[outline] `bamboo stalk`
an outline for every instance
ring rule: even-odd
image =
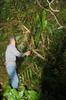
[[[30,30],[24,25],[22,25],[23,27],[26,31],[26,33],[30,33]]]
[[[37,55],[37,56],[43,60],[45,60],[45,58],[40,54],[33,49],[32,48],[32,52]]]

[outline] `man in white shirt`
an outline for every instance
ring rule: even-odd
[[[10,80],[11,87],[16,88],[14,89],[18,89],[18,82],[19,84],[18,76],[16,70],[16,57],[20,57],[29,56],[30,55],[30,51],[28,51],[25,53],[21,54],[17,49],[15,45],[15,39],[12,35],[12,37],[10,37],[10,42],[8,46],[7,47],[5,55],[6,67],[7,72],[9,76]]]

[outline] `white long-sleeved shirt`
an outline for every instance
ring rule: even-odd
[[[5,55],[6,65],[6,67],[10,65],[11,66],[16,66],[16,57],[20,57],[21,55],[21,54],[14,45],[10,44],[7,46],[7,47]]]

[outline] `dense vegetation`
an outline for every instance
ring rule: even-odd
[[[1,68],[0,77],[0,81],[3,85],[4,91],[1,92],[3,92],[4,100],[48,100],[66,100],[66,32],[65,34],[66,30],[66,12],[65,14],[66,8],[66,1],[60,0],[0,0],[0,70]],[[17,68],[18,74],[20,81],[19,87],[19,91],[14,90],[16,89],[11,89],[8,84],[8,75],[6,74],[4,62],[5,62],[4,57],[6,47],[8,43],[8,38],[10,35],[14,35],[16,39],[17,45],[17,47],[20,52],[24,52],[28,50],[30,50],[32,51],[30,56],[29,57],[25,57],[21,59],[17,59]]]

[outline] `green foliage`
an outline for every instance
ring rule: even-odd
[[[38,100],[39,98],[39,97],[38,93],[33,90],[29,91],[28,92],[29,96],[28,94],[28,100]]]
[[[58,19],[59,17],[59,20],[65,24],[66,24],[66,16],[65,9],[66,11],[65,7],[64,9],[62,8],[60,13],[59,14]]]
[[[41,77],[41,70],[40,72],[41,68],[37,66],[36,62],[34,61],[32,57],[28,57],[24,59],[26,60],[21,64],[20,69],[18,69],[19,73],[20,85],[21,83],[21,82],[26,85],[28,86],[26,87],[37,89],[35,90],[39,90],[39,81]],[[38,88],[37,86],[38,84]],[[38,76],[38,74],[39,74],[39,75]]]
[[[34,28],[35,32],[34,35],[35,33],[34,39],[35,37],[35,45],[38,46],[39,44],[41,34],[45,29],[46,31],[47,25],[47,19],[46,18],[47,16],[45,11],[44,11],[40,14],[41,15],[37,14],[34,20],[35,25]]]
[[[64,30],[59,30],[57,29],[57,25],[54,20],[52,16],[44,10],[41,10],[37,5],[36,1],[34,0],[0,0],[0,4],[2,4],[0,7],[0,22],[1,20],[0,27],[0,60],[4,59],[4,57],[3,55],[5,51],[5,48],[7,44],[8,36],[12,34],[14,34],[15,37],[17,42],[17,47],[20,52],[26,52],[27,50],[34,49],[38,54],[37,54],[33,52],[32,53],[30,57],[25,57],[19,60],[19,62],[17,62],[18,68],[18,74],[20,81],[20,86],[22,83],[28,87],[30,89],[25,89],[25,87],[23,86],[19,88],[23,88],[21,90],[17,92],[15,89],[11,89],[10,87],[6,87],[5,89],[4,96],[10,100],[38,100],[38,93],[32,89],[34,89],[40,91],[40,79],[43,86],[44,86],[43,91],[43,96],[45,100],[54,100],[58,99],[56,98],[56,94],[60,100],[64,97],[64,91],[62,93],[61,90],[66,90],[65,89],[66,85],[66,66],[66,47],[65,49],[66,42],[64,42],[65,40],[65,34]],[[64,24],[65,22],[65,10],[63,11],[64,10],[60,11],[60,15],[58,14],[59,20]],[[48,7],[48,5],[44,5],[47,3],[46,0],[39,0],[42,6]],[[26,33],[25,29],[23,28],[23,24],[31,31],[30,33]],[[45,58],[45,61],[36,55],[38,55],[39,54]],[[4,64],[3,62],[1,68],[5,65]],[[61,17],[62,17],[62,20],[60,20],[60,16]],[[42,81],[41,79],[42,76]],[[43,98],[41,99],[43,100]],[[63,98],[62,100],[64,100]]]
[[[19,93],[14,89],[9,88],[11,87],[7,87],[6,91],[5,89],[4,97],[5,97],[9,100],[21,100],[21,95],[19,95]]]
[[[46,11],[43,11],[41,15],[41,24],[42,30],[45,30],[47,26],[47,15]]]
[[[10,100],[38,100],[39,96],[39,93],[33,90],[26,90],[26,88],[22,85],[19,91],[14,90],[16,89],[11,89],[8,85],[4,90],[4,98],[2,99],[7,100],[5,99]]]
[[[35,20],[34,19],[35,25],[34,29],[35,27],[34,31],[35,29],[35,45],[38,46],[40,38],[40,33],[41,35],[40,30],[41,24],[40,17],[37,13]]]
[[[11,17],[10,8],[10,4],[4,3],[3,6],[0,11],[0,21],[9,21],[7,20],[11,19],[12,15]]]

